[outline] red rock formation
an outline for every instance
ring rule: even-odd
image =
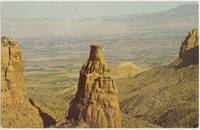
[[[38,111],[30,104],[27,97],[27,93],[26,88],[24,83],[24,79],[23,72],[24,70],[22,62],[21,51],[16,42],[14,41],[10,41],[7,37],[3,36],[1,39],[2,54],[1,69],[1,79],[2,83],[1,94],[3,112],[2,113],[2,126],[5,127],[43,127],[42,120],[39,115]]]
[[[78,88],[75,98],[71,101],[69,110],[68,115],[68,119],[72,121],[79,122],[85,122],[85,124],[89,127],[96,127],[100,128],[107,127],[121,127],[121,118],[119,105],[118,100],[118,94],[117,89],[115,83],[113,79],[109,74],[109,70],[100,45],[91,45],[91,48],[90,55],[87,61],[82,67],[80,74]]]

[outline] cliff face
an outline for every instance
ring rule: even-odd
[[[6,37],[2,37],[2,43],[1,41],[2,47],[2,72],[1,70],[2,76],[2,96],[3,102],[4,104],[15,105],[23,104],[25,102],[26,98],[26,89],[24,83],[23,72],[24,70],[23,65],[21,59],[21,51],[17,45],[17,43],[13,41],[11,41]]]
[[[183,41],[180,49],[179,56],[179,57],[182,61],[183,62],[179,65],[183,66],[186,66],[190,64],[197,64],[198,62],[199,57],[197,56],[199,56],[199,52],[198,50],[199,46],[198,41],[198,34],[197,29],[194,29],[190,32],[189,33],[184,41],[184,43]]]
[[[117,89],[115,83],[113,79],[109,74],[109,70],[100,45],[91,45],[91,48],[90,55],[87,61],[82,67],[80,74],[77,93],[76,92],[75,98],[71,101],[69,110],[68,115],[68,119],[72,121],[79,122],[84,122],[87,126],[88,127],[102,127],[100,128],[107,127],[121,127],[121,119],[120,110],[118,102],[118,94]]]
[[[1,93],[2,105],[2,126],[5,127],[43,127],[42,121],[37,110],[30,104],[27,97],[27,93],[26,88],[24,83],[24,79],[23,72],[24,70],[22,62],[21,50],[20,49],[15,41],[10,41],[7,37],[3,36],[1,39],[2,54],[1,69],[1,77],[2,85]]]

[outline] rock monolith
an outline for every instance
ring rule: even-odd
[[[22,62],[22,56],[20,48],[18,46],[17,42],[9,40],[9,38],[4,36],[2,37],[1,38],[1,52],[2,50],[1,57],[2,57],[1,64],[1,95],[2,117],[2,122],[1,122],[3,127],[19,128],[28,127],[43,127],[43,122],[36,108],[31,105],[28,100],[26,87],[25,86],[23,72],[24,72],[24,68]]]
[[[70,103],[70,107],[68,113],[68,118],[70,121],[83,123],[84,121],[84,124],[91,128],[112,128],[121,127],[121,116],[119,104],[118,99],[118,93],[117,88],[115,82],[111,76],[109,74],[109,68],[102,51],[102,47],[99,45],[91,45],[91,48],[89,57],[85,64],[82,67],[79,78],[78,89],[76,93],[75,97]]]
[[[199,55],[199,48],[198,37],[198,33],[197,29],[194,29],[190,32],[189,33],[183,42],[182,41],[181,47],[179,53],[179,59],[183,60],[182,61],[181,65],[184,66],[186,66],[192,64],[196,64],[198,63]]]
[[[11,41],[6,37],[2,37],[2,42],[1,40],[2,48],[2,67],[1,71],[2,81],[2,100],[4,104],[15,105],[23,104],[25,102],[26,98],[26,88],[24,84],[23,69],[24,71],[23,65],[21,59],[21,51],[16,42],[15,41]]]

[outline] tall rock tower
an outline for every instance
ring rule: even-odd
[[[27,95],[26,86],[25,88],[23,72],[24,70],[22,62],[21,50],[20,49],[15,41],[10,41],[7,37],[3,36],[1,39],[1,55],[2,59],[1,60],[1,98],[2,122],[1,122],[3,127],[21,128],[24,127],[43,127],[43,122],[36,108],[31,105],[28,100]]]
[[[2,37],[1,41],[2,47],[2,65],[1,69],[2,83],[2,98],[3,104],[14,105],[24,104],[24,103],[26,99],[26,89],[24,84],[23,69],[23,65],[21,59],[21,51],[15,41],[11,41],[6,37]]]
[[[199,51],[198,47],[199,49],[198,37],[198,33],[197,29],[194,29],[190,32],[189,33],[186,38],[182,43],[179,53],[179,59],[183,60],[182,61],[181,65],[184,66],[191,64],[197,64],[199,59]]]
[[[118,92],[115,83],[113,79],[109,74],[109,69],[102,51],[102,47],[99,45],[91,45],[90,55],[87,61],[82,67],[80,74],[77,93],[76,94],[74,99],[70,102],[70,106],[68,114],[68,119],[72,121],[79,122],[79,121],[84,122],[88,127],[93,128],[107,128],[105,127],[112,128],[121,127],[121,115],[118,100]]]

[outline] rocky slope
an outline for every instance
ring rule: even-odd
[[[175,61],[168,65],[155,68],[141,73],[132,78],[127,78],[116,81],[118,85],[124,87],[121,89],[125,89],[128,91],[122,91],[121,95],[125,95],[121,101],[121,110],[127,115],[132,118],[142,120],[161,127],[198,127],[198,64],[198,37],[197,30],[193,29],[188,35],[182,44],[180,50],[179,57]],[[125,123],[121,127],[134,127],[134,123],[131,124]],[[125,117],[123,120],[127,120]],[[139,127],[145,127],[144,125]],[[154,125],[149,127],[155,127]]]
[[[80,74],[77,93],[76,92],[75,98],[71,101],[69,110],[68,114],[68,118],[70,121],[81,122],[82,126],[85,124],[84,126],[92,128],[101,127],[99,128],[110,127],[121,127],[121,113],[119,108],[118,99],[118,92],[116,87],[115,82],[111,76],[109,75],[109,71],[108,66],[105,59],[102,51],[102,47],[99,45],[91,45],[91,49],[89,58],[87,61],[82,67]]]
[[[7,37],[3,36],[1,39],[2,54],[1,71],[1,79],[2,83],[1,94],[2,104],[1,102],[2,108],[2,126],[5,127],[19,128],[22,127],[43,127],[43,123],[42,118],[41,118],[37,109],[29,103],[27,96],[26,88],[25,86],[23,72],[24,70],[22,62],[21,50],[20,49],[15,41],[10,41]]]

